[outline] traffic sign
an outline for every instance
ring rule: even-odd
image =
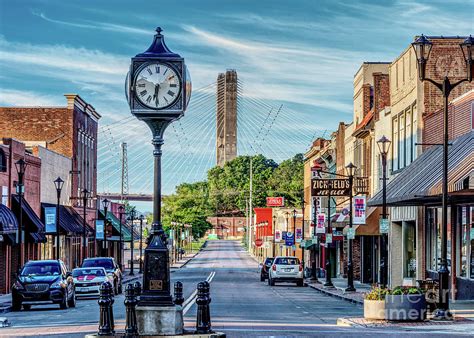
[[[383,219],[383,218],[379,220],[379,223],[380,233],[383,234],[389,233],[389,220],[387,219]]]

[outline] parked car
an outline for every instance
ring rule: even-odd
[[[271,268],[269,271],[268,285],[274,286],[276,282],[296,282],[297,286],[303,286],[303,267],[298,258],[296,257],[279,256],[274,259]]]
[[[114,291],[116,295],[122,293],[123,288],[122,284],[123,282],[122,277],[122,273],[118,265],[112,257],[97,257],[95,258],[88,258],[84,260],[81,267],[86,268],[103,267],[106,271],[108,277],[113,281]]]
[[[94,268],[77,268],[72,271],[72,275],[74,280],[76,295],[77,297],[82,296],[99,296],[100,292],[99,291],[101,285],[105,282],[109,281],[113,284],[113,277],[107,275],[107,273],[105,269],[101,267]]]
[[[32,305],[49,304],[59,304],[61,309],[65,309],[69,307],[75,307],[76,303],[76,298],[73,278],[71,273],[67,271],[65,264],[59,260],[39,260],[27,262],[20,270],[12,287],[12,311],[19,311],[23,305],[24,310],[29,310]]]
[[[274,258],[272,257],[267,257],[262,265],[261,263],[260,265],[261,269],[260,270],[260,281],[265,281],[269,276],[269,269],[271,268]]]

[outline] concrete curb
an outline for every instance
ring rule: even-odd
[[[336,326],[347,327],[351,327],[366,328],[367,326],[356,323],[346,318],[337,318]]]
[[[319,292],[329,295],[333,297],[339,298],[352,303],[356,304],[363,305],[363,300],[354,299],[343,295],[338,293],[332,292],[328,289],[320,288],[314,286],[307,282],[304,283],[304,284]]]

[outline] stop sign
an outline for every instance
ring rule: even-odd
[[[263,242],[263,240],[261,239],[256,239],[255,241],[255,245],[258,247],[262,246]]]

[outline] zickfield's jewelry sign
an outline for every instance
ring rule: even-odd
[[[312,196],[350,196],[350,183],[349,179],[312,179],[312,186],[311,192]]]

